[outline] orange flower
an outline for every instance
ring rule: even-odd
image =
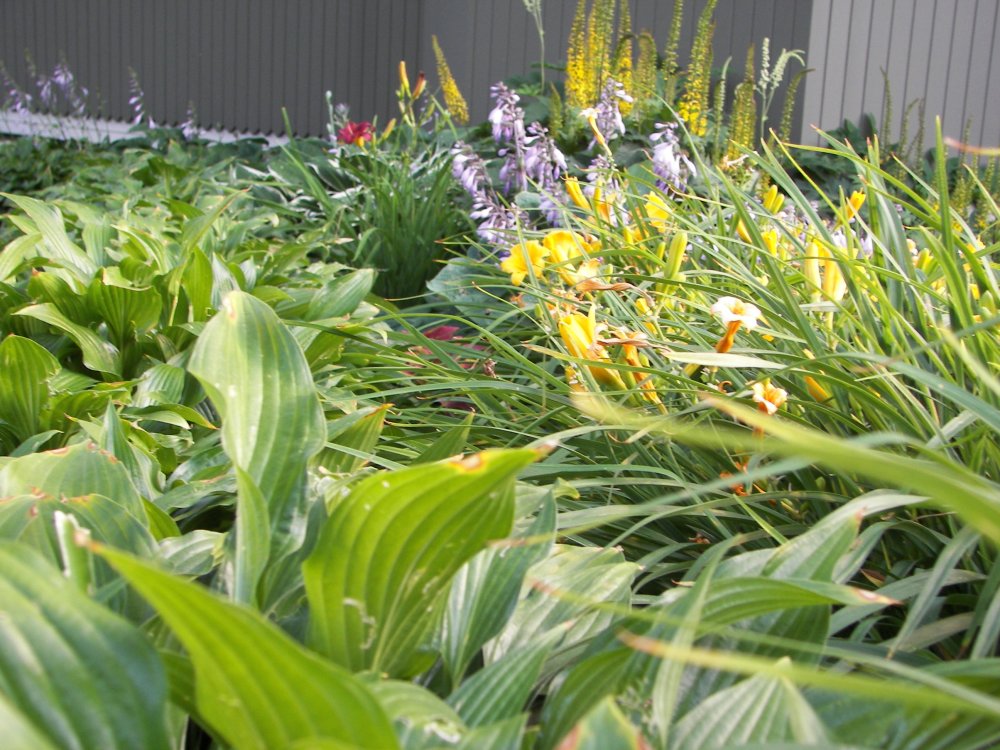
[[[758,405],[760,411],[769,415],[775,414],[782,405],[786,402],[788,393],[785,390],[771,385],[769,380],[752,384],[753,399]]]

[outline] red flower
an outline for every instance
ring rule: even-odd
[[[368,121],[358,122],[348,121],[346,125],[337,132],[337,139],[340,143],[351,144],[360,146],[367,142],[372,140],[373,136],[372,124]]]

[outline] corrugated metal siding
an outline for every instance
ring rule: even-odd
[[[396,64],[406,58],[412,75],[423,68],[435,82],[430,36],[437,33],[475,120],[489,111],[489,86],[500,78],[531,72],[540,52],[533,23],[520,0],[150,0],[0,0],[0,56],[16,81],[27,81],[30,71],[23,55],[28,51],[41,71],[49,71],[62,58],[94,95],[91,111],[110,119],[129,120],[128,68],[134,68],[146,93],[146,109],[157,122],[179,124],[192,103],[202,126],[254,132],[282,133],[281,107],[287,107],[294,130],[301,134],[325,135],[325,90],[332,89],[335,101],[347,101],[355,118],[395,115]],[[733,73],[739,75],[748,45],[769,36],[774,54],[783,47],[806,49],[812,72],[803,88],[798,124],[834,128],[845,118],[856,120],[868,111],[879,117],[885,104],[881,68],[886,70],[892,85],[895,135],[907,102],[924,96],[928,120],[941,111],[948,134],[960,136],[966,119],[973,120],[972,141],[983,144],[1000,144],[1000,47],[997,43],[999,0],[720,0],[716,13],[716,64],[731,56]],[[562,61],[577,0],[543,0],[547,60]],[[672,0],[630,0],[634,30],[650,29],[663,49],[673,12]],[[706,0],[687,0],[681,56],[686,62],[697,16]]]
[[[1000,44],[998,40],[1000,0],[814,0],[813,25],[808,48],[808,64],[816,69],[806,84],[802,122],[832,130],[845,119],[857,122],[868,112],[880,120],[884,111],[886,91],[882,71],[887,73],[892,100],[891,138],[898,138],[907,104],[921,98],[925,103],[926,146],[932,144],[935,115],[941,114],[944,134],[960,139],[967,121],[971,121],[970,142],[979,145],[1000,144]],[[919,127],[915,108],[909,119],[909,137],[914,138]]]

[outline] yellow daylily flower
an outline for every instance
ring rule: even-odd
[[[521,284],[529,272],[529,267],[536,278],[540,276],[545,266],[545,259],[549,254],[549,250],[537,241],[530,240],[512,247],[509,255],[501,264],[501,270],[511,275],[511,283],[516,286]]]
[[[781,209],[784,203],[785,197],[779,193],[777,185],[771,185],[767,192],[763,196],[762,201],[764,208],[772,214],[777,214]]]
[[[594,309],[589,316],[578,313],[570,313],[559,318],[558,327],[562,339],[568,351],[573,357],[583,360],[610,363],[611,361],[604,346],[597,342],[597,328]],[[597,380],[622,389],[624,384],[619,374],[599,365],[589,365],[589,369]]]

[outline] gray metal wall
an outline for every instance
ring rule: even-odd
[[[325,135],[325,90],[332,89],[335,100],[349,103],[355,119],[395,115],[396,66],[401,57],[409,62],[411,76],[423,68],[436,86],[430,36],[437,34],[475,119],[482,119],[490,108],[489,85],[504,77],[529,72],[538,58],[538,41],[532,21],[518,0],[0,0],[0,56],[16,81],[28,80],[27,51],[41,70],[50,70],[62,58],[94,95],[93,113],[112,119],[129,120],[128,68],[134,68],[146,93],[146,109],[157,122],[179,124],[192,102],[202,126],[263,133],[282,132],[281,107],[287,107],[294,130],[301,134]],[[948,133],[959,137],[966,119],[972,117],[974,143],[1000,144],[1000,49],[997,44],[998,0],[718,0],[715,44],[717,65],[731,55],[735,74],[741,72],[747,46],[769,36],[775,53],[783,47],[805,49],[812,72],[803,88],[798,125],[834,128],[846,117],[856,121],[865,112],[881,114],[884,90],[880,68],[888,70],[895,104],[895,134],[906,102],[926,96],[928,117],[943,112]],[[548,61],[563,61],[576,0],[543,0]],[[662,51],[673,12],[673,0],[630,0],[634,28],[652,30]],[[687,0],[681,58],[685,63],[697,16],[706,0]]]
[[[335,100],[347,102],[358,120],[378,115],[384,120],[395,114],[396,65],[406,58],[412,75],[422,68],[436,85],[430,35],[437,34],[475,119],[483,119],[490,108],[489,85],[507,76],[529,72],[539,56],[535,26],[519,0],[170,0],[0,0],[0,57],[16,81],[30,80],[26,52],[41,71],[50,71],[62,58],[94,95],[93,112],[115,120],[129,120],[128,69],[134,69],[145,92],[147,112],[159,123],[178,124],[192,103],[202,126],[265,133],[282,132],[281,107],[287,107],[294,130],[301,134],[324,135],[326,119],[324,92],[331,89]],[[719,63],[731,54],[739,68],[748,44],[770,35],[776,47],[804,47],[808,39],[810,3],[793,0],[721,0],[717,11],[716,54]],[[547,60],[563,60],[576,0],[544,0]],[[671,0],[630,0],[635,30],[651,29],[661,48],[665,43],[673,9]],[[688,0],[681,59],[686,61],[696,17],[705,0]]]
[[[933,143],[935,115],[941,114],[944,134],[960,139],[967,120],[971,120],[970,143],[987,146],[1000,143],[1000,0],[814,0],[812,33],[809,42],[809,66],[814,67],[804,95],[803,122],[828,129],[837,127],[845,118],[857,122],[866,112],[881,118],[885,102],[884,69],[889,77],[893,112],[890,135],[898,139],[907,103],[923,98],[925,102],[926,147]],[[919,129],[916,108],[910,115],[909,136],[914,137]]]

